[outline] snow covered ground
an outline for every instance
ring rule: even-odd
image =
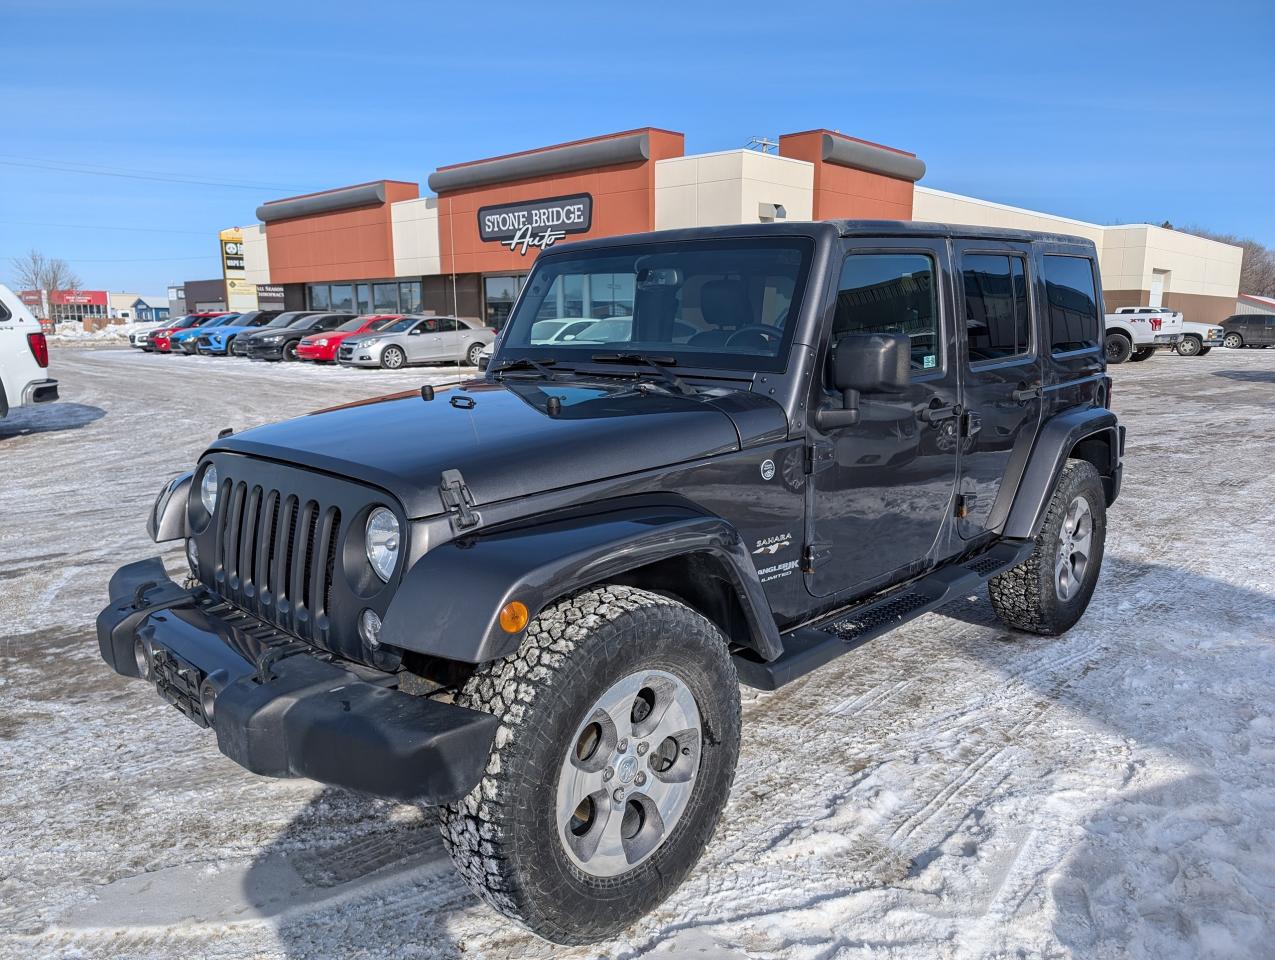
[[[154,554],[143,520],[160,483],[192,462],[220,427],[241,428],[349,399],[448,379],[448,371],[352,371],[146,355],[119,349],[54,349],[53,366],[64,400],[0,420],[0,956],[59,957],[480,957],[915,958],[946,957],[1221,958],[1275,955],[1275,351],[1220,351],[1189,360],[1170,355],[1115,368],[1114,404],[1129,429],[1124,495],[1111,513],[1107,560],[1091,611],[1069,635],[1054,640],[1013,635],[998,625],[983,595],[930,615],[773,694],[745,693],[744,747],[734,793],[706,858],[679,893],[620,941],[577,951],[547,946],[489,912],[455,878],[423,811],[308,784],[256,779],[219,755],[212,741],[140,684],[115,677],[99,660],[92,626],[110,574],[120,563]]]

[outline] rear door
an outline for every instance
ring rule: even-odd
[[[1042,366],[1034,324],[1035,281],[1031,244],[980,240],[955,240],[954,253],[963,383],[962,398],[964,413],[959,425],[960,462],[956,511],[958,532],[965,539],[975,539],[994,528],[993,512],[1012,458],[1025,460],[1039,427],[1042,405]]]
[[[462,325],[454,318],[445,317],[439,319],[439,342],[441,354],[441,358],[458,363],[463,355],[464,347],[462,340]]]

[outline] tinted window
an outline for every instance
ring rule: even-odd
[[[438,329],[442,332],[454,332],[458,330],[460,326],[454,318],[443,318],[439,320]]]
[[[997,360],[1026,353],[1029,345],[1029,318],[1024,259],[1018,256],[981,254],[970,254],[963,257],[963,277],[968,353],[971,362]]]
[[[907,254],[853,254],[846,260],[842,270],[832,333],[833,342],[845,335],[856,333],[900,332],[908,335],[911,342],[911,365],[914,372],[938,369],[941,352],[934,265],[930,256]]]
[[[401,333],[410,330],[415,324],[419,322],[419,319],[415,317],[407,317],[394,322],[383,328],[383,332],[388,333]]]
[[[1044,265],[1052,352],[1062,352],[1096,346],[1100,338],[1100,328],[1096,289],[1091,261],[1086,258],[1052,255],[1046,255]]]

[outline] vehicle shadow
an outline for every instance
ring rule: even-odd
[[[1275,384],[1275,371],[1267,370],[1221,370],[1219,371],[1212,371],[1212,375],[1238,381]]]
[[[1217,924],[1247,934],[1234,955],[1258,955],[1275,928],[1267,897],[1275,854],[1267,823],[1275,805],[1275,727],[1271,704],[1275,702],[1275,606],[1270,596],[1179,568],[1108,555],[1095,599],[1085,617],[1063,638],[1043,638],[1012,631],[999,622],[984,593],[938,610],[940,643],[1002,676],[1005,685],[1027,685],[1044,713],[1056,705],[1076,720],[1058,726],[1057,756],[1086,750],[1082,726],[1131,745],[1127,769],[1113,772],[1108,806],[1083,814],[1079,840],[1037,880],[1051,900],[1052,937],[1075,956],[1206,956]],[[457,956],[478,946],[464,943],[460,913],[486,909],[454,872],[437,833],[433,812],[326,788],[258,855],[245,880],[244,893],[252,904],[279,918],[274,929],[288,957],[346,955],[350,943],[370,957],[427,949],[431,956]],[[490,956],[557,956],[561,951],[491,913],[480,950]],[[761,922],[784,905],[768,905],[763,913],[746,897],[705,906],[705,924]],[[1140,755],[1151,752],[1161,768],[1188,771],[1178,777],[1159,774],[1139,790]],[[1234,716],[1237,727],[1225,735],[1197,729],[1200,715]],[[988,806],[999,783],[991,782],[988,795],[969,794],[961,809]],[[872,737],[871,713],[856,722],[864,729],[842,731],[848,737]],[[935,858],[899,850],[923,871]],[[291,888],[295,906],[280,912],[279,897]],[[1183,615],[1182,596],[1199,598],[1190,616]],[[942,628],[942,619],[983,629]],[[596,956],[613,951],[619,942],[599,945]],[[1186,676],[1194,686],[1189,696],[1179,692]],[[882,877],[880,891],[898,883]]]
[[[79,429],[105,417],[106,411],[98,407],[78,403],[56,402],[12,410],[5,419],[0,420],[0,442],[20,436],[40,433]]]

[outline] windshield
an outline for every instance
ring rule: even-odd
[[[763,240],[743,239],[704,240],[613,248],[545,259],[535,268],[509,322],[501,350],[506,359],[552,357],[564,363],[589,360],[593,354],[621,352],[674,357],[681,366],[772,371],[782,371],[814,245],[808,238],[790,237]]]
[[[389,334],[394,333],[400,333],[409,330],[415,323],[419,322],[420,317],[405,317],[383,328],[381,332]]]
[[[302,315],[297,312],[286,312],[277,316],[265,325],[264,329],[285,327],[297,320]]]
[[[218,327],[228,325],[233,321],[237,321],[239,318],[239,314],[231,314],[221,317],[215,318],[206,325],[209,327]]]

